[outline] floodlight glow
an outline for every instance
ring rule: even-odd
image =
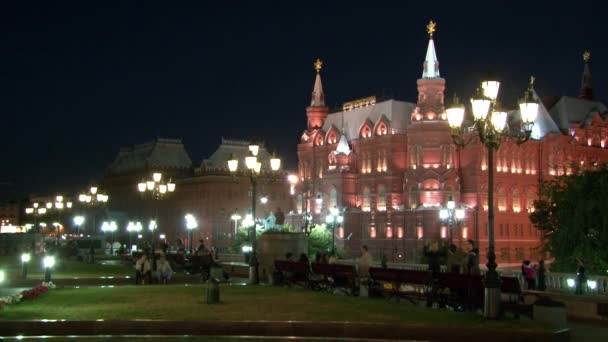
[[[31,255],[28,253],[23,253],[21,256],[21,261],[24,263],[26,263],[30,261],[31,259]]]
[[[597,287],[597,281],[593,280],[587,280],[587,285],[590,289],[595,290]]]
[[[43,260],[43,264],[44,268],[51,268],[53,267],[55,263],[55,259],[54,256],[45,256]]]
[[[252,251],[252,247],[250,246],[242,246],[242,251],[243,253],[247,253]]]
[[[567,282],[568,287],[573,288],[575,285],[575,280],[573,278],[569,278],[568,277]]]
[[[4,271],[1,271],[0,269],[0,283],[2,283],[4,281],[5,277]]]

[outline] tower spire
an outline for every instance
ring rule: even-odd
[[[591,75],[589,65],[590,57],[591,55],[589,51],[585,51],[583,54],[584,66],[583,74],[580,92],[578,97],[584,99],[593,100],[593,91],[591,85]]]
[[[436,22],[430,20],[426,27],[429,35],[429,41],[426,55],[424,63],[422,78],[440,78],[439,67],[439,63],[437,59],[433,40],[433,36],[436,29]]]
[[[319,58],[314,63],[314,68],[316,72],[316,76],[314,86],[312,93],[310,106],[305,110],[307,111],[308,127],[309,130],[319,129],[323,127],[325,120],[327,117],[329,110],[325,105],[324,96],[320,73],[322,69],[323,63]]]
[[[324,95],[321,78],[320,73],[322,69],[323,63],[319,58],[314,63],[314,68],[316,72],[316,77],[312,95],[311,103],[310,107],[324,107],[325,105],[324,99]]]

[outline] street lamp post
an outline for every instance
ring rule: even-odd
[[[77,234],[79,237],[80,233],[80,228],[85,221],[85,217],[80,215],[73,217],[73,222],[77,227]]]
[[[189,250],[191,256],[193,252],[192,235],[192,230],[197,228],[198,227],[198,223],[195,217],[191,214],[187,214],[186,216],[185,214],[186,226],[187,230],[188,228],[188,234]]]
[[[250,230],[252,246],[252,252],[250,262],[250,284],[253,285],[259,284],[259,275],[257,255],[256,228],[255,220],[256,212],[256,202],[257,178],[261,170],[262,162],[258,161],[257,155],[259,150],[259,145],[249,145],[249,153],[245,159],[245,163],[248,175],[251,183],[252,193],[251,210],[254,224],[251,225]],[[279,170],[281,162],[281,160],[273,155],[270,160],[270,166],[272,171],[275,172]],[[235,174],[238,168],[238,159],[232,157],[228,162],[228,168],[231,173]]]
[[[241,215],[239,214],[237,209],[235,208],[234,212],[231,216],[231,220],[235,221],[234,222],[234,227],[233,240],[236,239],[238,222],[241,218]]]
[[[335,229],[337,224],[341,224],[343,221],[343,215],[341,215],[340,210],[335,207],[330,210],[330,215],[329,213],[326,217],[326,223],[331,225],[332,229],[332,248],[331,252],[334,257],[335,255]]]
[[[100,208],[106,205],[109,199],[109,195],[104,193],[100,192],[99,187],[94,185],[89,187],[89,189],[79,194],[78,199],[82,206],[91,207],[93,212],[92,215],[92,223],[93,227],[92,231],[96,233],[97,215],[97,208]],[[86,232],[86,225],[85,230]]]
[[[496,101],[500,84],[497,80],[490,79],[482,82],[483,93],[479,91],[471,100],[474,122],[472,129],[463,132],[461,125],[464,117],[464,108],[455,96],[453,105],[446,110],[449,125],[454,143],[461,147],[478,139],[488,150],[488,236],[489,240],[487,270],[484,280],[485,293],[484,302],[484,317],[494,319],[498,318],[500,310],[500,278],[496,270],[497,266],[495,251],[494,226],[494,150],[498,149],[503,139],[512,139],[519,145],[529,140],[537,114],[539,103],[534,99],[533,90],[534,77],[532,77],[529,86],[519,103],[522,126],[511,131],[507,121],[507,112],[500,109]]]
[[[21,255],[22,269],[22,278],[25,279],[27,278],[28,268],[28,264],[31,259],[31,254],[29,253],[24,253]]]
[[[164,199],[166,195],[173,193],[176,189],[176,184],[170,179],[164,182],[162,173],[158,172],[154,172],[152,175],[152,179],[143,180],[137,184],[138,192],[144,196],[148,196],[154,200],[160,200]],[[155,218],[150,222],[155,222],[152,230],[150,224],[148,227],[151,233],[152,239],[152,247],[154,248],[155,243],[154,232],[158,227],[157,223],[158,221],[158,204],[156,204],[154,210],[155,208]]]
[[[455,202],[450,195],[447,202],[447,208],[441,209],[439,212],[439,217],[441,221],[447,223],[449,231],[448,234],[448,240],[450,244],[452,244],[453,238],[453,229],[455,224],[458,227],[465,217],[465,210],[461,208],[456,208]]]
[[[47,282],[47,283],[51,281],[51,270],[55,263],[55,257],[53,256],[45,256],[43,259],[43,266],[45,270],[45,282]]]
[[[117,229],[117,225],[115,221],[111,221],[111,222],[104,221],[101,228],[104,233],[109,232],[111,233],[111,238],[110,255],[114,255],[113,249],[114,239],[114,233]]]

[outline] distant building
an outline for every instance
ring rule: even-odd
[[[110,197],[108,209],[112,213],[122,213],[123,220],[141,221],[145,229],[150,219],[156,218],[159,225],[155,235],[165,234],[168,241],[173,243],[176,238],[187,239],[188,235],[184,218],[185,214],[193,214],[198,221],[199,228],[193,231],[194,248],[198,245],[198,240],[203,239],[206,244],[217,246],[220,250],[227,248],[232,244],[234,237],[235,221],[230,218],[236,211],[243,219],[250,210],[251,204],[251,187],[249,178],[244,171],[244,159],[249,150],[250,141],[222,139],[221,143],[216,151],[198,166],[193,165],[181,141],[169,139],[160,139],[130,148],[122,148],[116,159],[109,167],[102,185]],[[269,172],[268,162],[271,156],[263,145],[259,148],[258,159],[263,161],[261,173],[258,177],[258,200],[256,211],[257,217],[262,218],[278,208],[286,212],[292,210],[292,201],[283,171],[273,174]],[[175,192],[159,200],[142,196],[137,189],[137,183],[145,179],[150,179],[153,172],[160,172],[176,184]],[[227,163],[231,156],[238,158],[240,165],[236,176],[229,173]],[[259,200],[264,195],[268,195],[268,203],[262,205]]]
[[[488,243],[487,150],[479,143],[470,144],[460,151],[453,143],[446,117],[444,101],[445,79],[440,76],[432,35],[429,41],[421,78],[417,80],[418,97],[416,102],[406,102],[390,99],[381,101],[372,97],[345,103],[341,111],[331,112],[325,103],[319,63],[315,65],[317,71],[310,106],[306,108],[307,124],[298,147],[298,176],[300,181],[296,195],[296,210],[287,218],[305,224],[305,213],[311,213],[313,223],[322,223],[329,210],[335,207],[344,210],[344,222],[336,231],[340,245],[353,255],[358,255],[359,247],[365,243],[376,257],[386,255],[389,261],[419,262],[423,245],[428,240],[448,238],[450,233],[448,226],[439,220],[439,209],[445,206],[450,197],[466,209],[466,218],[460,226],[453,229],[453,242],[462,246],[465,240],[472,239],[480,243],[481,261],[485,261]],[[502,263],[519,263],[523,259],[539,260],[540,235],[527,218],[537,196],[540,182],[556,176],[573,172],[572,163],[589,170],[608,161],[608,110],[602,102],[593,100],[588,59],[586,54],[581,92],[578,98],[565,96],[549,99],[540,105],[531,140],[520,146],[505,141],[495,153],[495,236],[497,260]],[[515,127],[521,119],[517,110],[510,112],[510,126]]]

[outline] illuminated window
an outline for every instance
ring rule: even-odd
[[[386,230],[386,238],[391,239],[393,236],[392,228],[391,227],[387,227]]]
[[[363,190],[363,197],[362,210],[365,211],[370,211],[370,204],[371,200],[370,195],[370,191],[369,187],[365,187]]]
[[[513,189],[512,198],[512,207],[514,212],[519,213],[521,210],[521,197],[518,189],[516,188]]]
[[[370,229],[370,237],[372,238],[376,238],[376,228],[372,227]]]
[[[447,228],[446,226],[442,226],[441,229],[441,237],[442,239],[446,239],[447,237]]]
[[[423,237],[423,227],[417,227],[417,237],[418,239],[422,239]]]
[[[467,238],[468,240],[468,227],[463,227],[462,230],[462,239],[466,240]]]
[[[386,189],[384,185],[380,185],[378,186],[377,199],[377,209],[380,211],[386,211]]]
[[[397,236],[400,240],[401,239],[404,237],[404,231],[403,227],[398,227],[397,230]]]

